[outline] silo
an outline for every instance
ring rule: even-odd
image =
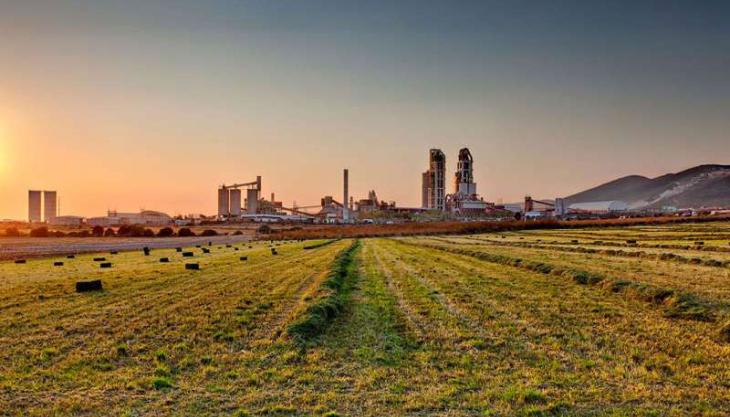
[[[218,216],[221,218],[226,217],[230,214],[229,209],[230,206],[229,201],[229,189],[225,187],[221,187],[218,191]]]
[[[41,222],[41,191],[29,190],[28,194],[29,214],[29,222]]]
[[[51,222],[56,218],[57,214],[57,191],[43,191],[44,207],[44,212],[43,216],[45,222]]]
[[[230,209],[229,211],[232,216],[240,216],[241,212],[242,203],[241,190],[239,189],[231,189],[229,197],[230,199]]]
[[[246,210],[247,214],[257,214],[258,209],[259,189],[248,189],[247,192],[246,206]]]

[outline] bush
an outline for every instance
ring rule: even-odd
[[[92,235],[96,237],[102,237],[104,233],[104,228],[101,226],[97,225],[93,227],[92,231]]]
[[[118,236],[127,237],[141,237],[148,236],[146,230],[150,230],[150,231],[154,237],[154,233],[150,229],[146,229],[140,225],[123,225],[118,229],[117,234]]]
[[[238,236],[243,234],[243,232],[239,230],[235,231],[233,234],[234,236]]]
[[[257,229],[257,233],[264,234],[270,234],[272,231],[271,227],[268,225],[262,225]]]
[[[158,237],[169,237],[174,236],[174,231],[173,229],[169,227],[165,227],[165,228],[160,229],[157,234]]]
[[[104,236],[107,237],[112,237],[116,235],[115,231],[111,228],[107,228],[104,233]]]
[[[142,233],[143,237],[154,237],[155,235],[154,231],[148,228],[145,228]]]
[[[214,236],[218,236],[218,234],[215,230],[207,229],[202,232],[201,236],[207,236],[205,237]]]
[[[10,237],[20,237],[20,231],[16,228],[14,227],[10,227],[5,230],[5,236]]]
[[[40,227],[31,230],[30,235],[32,237],[48,237],[49,233],[47,227]]]
[[[55,231],[50,234],[54,237],[64,237],[67,235],[64,232],[60,231]]]
[[[181,237],[189,237],[196,236],[196,235],[191,229],[187,228],[181,228],[178,232],[178,236]]]

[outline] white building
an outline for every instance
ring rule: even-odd
[[[107,216],[101,217],[95,217],[87,219],[87,223],[92,226],[102,226],[106,227],[110,226],[129,225],[136,224],[140,225],[161,226],[168,225],[173,223],[172,217],[164,213],[155,211],[144,210],[139,213],[121,213],[114,211],[109,211]]]
[[[50,219],[49,220],[49,224],[56,226],[82,226],[84,222],[84,217],[78,216],[73,216],[69,215],[67,216],[56,216]]]
[[[617,200],[610,201],[600,201],[592,202],[574,203],[569,206],[569,210],[572,212],[603,213],[626,211],[629,208],[627,203]]]

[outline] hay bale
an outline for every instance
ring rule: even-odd
[[[97,257],[93,258],[93,261],[97,262],[101,262],[106,261],[106,258],[104,257]]]
[[[110,262],[102,262],[104,263],[100,263],[100,268],[110,268],[112,267],[112,263]]]
[[[150,254],[150,248],[148,247],[144,247],[143,250],[145,256],[149,256]]]
[[[69,259],[75,259],[75,255],[67,255],[66,258]]]
[[[693,243],[697,246],[702,246],[704,245],[704,241],[697,241]]]
[[[229,244],[228,245],[227,243],[226,248],[230,248],[233,246]]]
[[[110,251],[110,254],[113,255],[117,255],[118,253],[118,251],[114,250],[116,251]]]
[[[192,252],[183,252],[182,255],[184,257],[193,257],[194,255],[194,253]]]
[[[19,259],[14,261],[15,264],[25,264],[26,262],[26,260],[24,259]]]
[[[239,248],[237,247],[234,248],[235,251],[239,251]]]
[[[201,245],[197,245],[194,247],[198,248],[201,248]]]
[[[75,283],[76,292],[102,291],[102,284],[101,280],[92,280],[90,281],[79,281]]]
[[[182,250],[182,247],[177,247],[176,250],[176,252],[182,252],[183,248]]]
[[[199,270],[200,268],[198,263],[186,263],[185,265],[185,269],[188,270]]]
[[[580,242],[577,240],[571,240],[571,243],[576,244]]]
[[[59,266],[63,266],[64,264],[64,262],[56,261],[53,265],[57,267]]]
[[[625,241],[627,242],[626,243],[630,245],[632,244],[636,244],[637,242],[638,241],[633,239],[629,239]]]
[[[166,263],[170,262],[169,258],[167,257],[163,257],[159,259],[159,262],[162,263]]]
[[[241,256],[240,259],[240,261],[247,261],[248,259],[248,257],[246,256]]]
[[[208,254],[210,253],[210,249],[206,248],[202,248],[202,252]]]

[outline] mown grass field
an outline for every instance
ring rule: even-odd
[[[230,247],[213,245],[208,255],[193,247],[194,257],[184,258],[173,249],[153,249],[149,257],[140,251],[28,260],[26,264],[0,263],[0,415],[15,416],[686,416],[727,416],[730,409],[730,223],[705,223],[566,230],[535,230],[487,234],[275,243],[273,255],[268,242],[238,243]],[[102,292],[76,293],[73,286],[78,279],[103,279]],[[101,270],[93,258],[103,256],[114,266]],[[185,271],[184,262],[199,262],[201,271]],[[159,257],[170,257],[171,263],[159,263]]]

